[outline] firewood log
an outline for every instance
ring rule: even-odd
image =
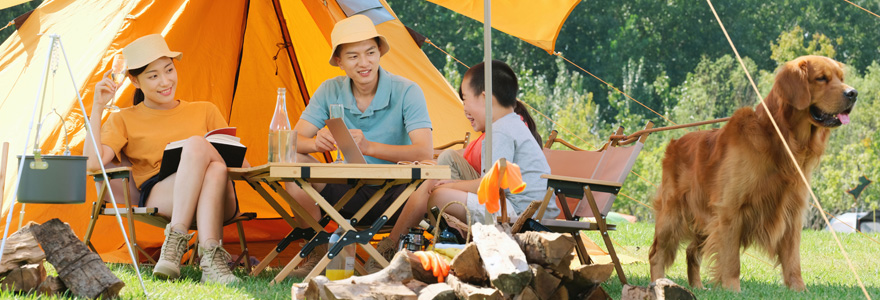
[[[399,283],[381,283],[359,284],[352,284],[340,281],[335,281],[327,283],[323,286],[326,297],[321,299],[333,300],[352,299],[372,299],[405,300],[417,300],[417,295],[403,284]]]
[[[33,226],[31,231],[46,253],[46,260],[54,266],[60,278],[73,294],[86,298],[97,298],[110,299],[116,297],[125,284],[111,272],[98,255],[92,252],[80,241],[67,224],[56,218],[46,222],[41,225]]]
[[[472,300],[489,300],[493,299],[498,300],[502,299],[501,294],[497,289],[474,286],[463,282],[453,275],[450,275],[446,278],[448,283],[455,293],[455,294],[459,299]]]
[[[45,254],[31,232],[31,227],[38,223],[31,222],[22,228],[8,237],[7,236],[6,247],[3,252],[3,258],[0,264],[0,275],[4,274],[23,265],[30,264],[36,264],[41,263],[45,258]]]
[[[455,300],[456,296],[451,286],[446,283],[437,283],[429,285],[420,291],[418,299],[421,300]]]
[[[494,225],[473,224],[472,228],[475,244],[476,244],[485,269],[493,286],[506,295],[516,295],[532,280],[532,273],[529,268],[525,255],[511,235]]]
[[[517,242],[525,254],[529,263],[535,263],[544,266],[557,266],[561,263],[563,263],[565,258],[570,255],[575,246],[575,242],[569,235],[550,232],[539,232],[529,231],[531,232],[519,233],[515,235]]]
[[[38,264],[30,264],[22,266],[9,272],[0,284],[0,289],[7,291],[22,292],[30,292],[36,290],[41,283],[46,279],[46,271],[42,263]]]
[[[533,288],[528,286],[523,289],[521,293],[518,294],[513,297],[514,300],[535,300],[544,299],[538,296],[538,295]]]
[[[353,276],[349,278],[337,281],[353,284],[391,283],[406,283],[413,279],[413,270],[409,258],[410,252],[406,250],[402,251],[399,251],[392,259],[387,267],[375,273],[363,276]]]
[[[489,277],[484,267],[477,248],[476,244],[470,243],[465,246],[465,248],[454,257],[451,263],[451,271],[460,279],[464,282],[480,285],[482,285],[489,282]]]
[[[56,276],[48,276],[41,284],[37,289],[39,293],[45,296],[49,297],[56,296],[62,294],[68,290],[62,281]]]
[[[532,288],[538,299],[545,300],[550,298],[560,286],[562,280],[548,272],[541,266],[537,264],[530,264],[530,267],[533,273],[534,278],[530,284],[531,289]]]

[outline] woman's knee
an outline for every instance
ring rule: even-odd
[[[214,150],[213,145],[209,142],[202,136],[193,136],[186,139],[183,145],[182,150],[182,156],[188,156],[193,158],[204,157],[209,157],[205,155],[206,151]]]
[[[205,180],[211,179],[212,180],[217,180],[228,181],[228,174],[227,176],[228,171],[227,167],[224,162],[220,161],[215,161],[210,163],[206,169]]]

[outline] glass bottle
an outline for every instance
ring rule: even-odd
[[[277,162],[290,163],[294,161],[296,151],[295,150],[296,136],[295,132],[291,130],[291,126],[288,117],[286,105],[286,88],[278,88],[275,109],[269,128],[268,151],[268,162]]]
[[[355,244],[349,244],[351,245],[344,246],[342,250],[333,258],[327,266],[325,271],[326,277],[330,280],[338,280],[348,278],[354,275],[355,253]],[[340,227],[330,236],[328,248],[332,248],[334,244],[338,242],[341,236],[346,232]]]

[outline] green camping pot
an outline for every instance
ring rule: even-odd
[[[47,169],[31,168],[34,159],[33,155],[27,155],[23,169],[17,195],[20,203],[74,204],[85,203],[86,194],[86,168],[87,156],[42,155],[41,159],[47,164]],[[19,163],[22,155],[18,155]]]

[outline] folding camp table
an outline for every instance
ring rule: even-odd
[[[229,177],[234,180],[244,180],[266,200],[293,229],[287,237],[281,241],[275,251],[265,258],[252,274],[256,274],[290,242],[297,237],[309,239],[297,256],[285,266],[275,278],[273,284],[281,281],[317,246],[328,242],[330,233],[324,231],[322,223],[333,220],[346,231],[304,280],[304,282],[319,274],[339,252],[344,246],[359,242],[367,253],[383,266],[387,266],[388,262],[375,248],[366,245],[425,179],[450,179],[451,172],[448,166],[426,165],[331,164],[313,163],[270,163],[265,165],[249,168],[229,168]],[[389,188],[396,185],[406,185],[404,190],[369,228],[359,231],[354,227],[380,199]],[[321,222],[311,217],[300,204],[290,196],[280,183],[293,181],[302,188],[326,214]],[[377,185],[382,186],[351,219],[347,220],[338,212],[358,189],[364,185]],[[329,203],[308,183],[346,183],[353,187],[334,206]],[[298,218],[302,218],[311,228],[299,229],[297,224],[269,191],[264,188],[263,184],[268,185],[275,194],[285,200]]]

